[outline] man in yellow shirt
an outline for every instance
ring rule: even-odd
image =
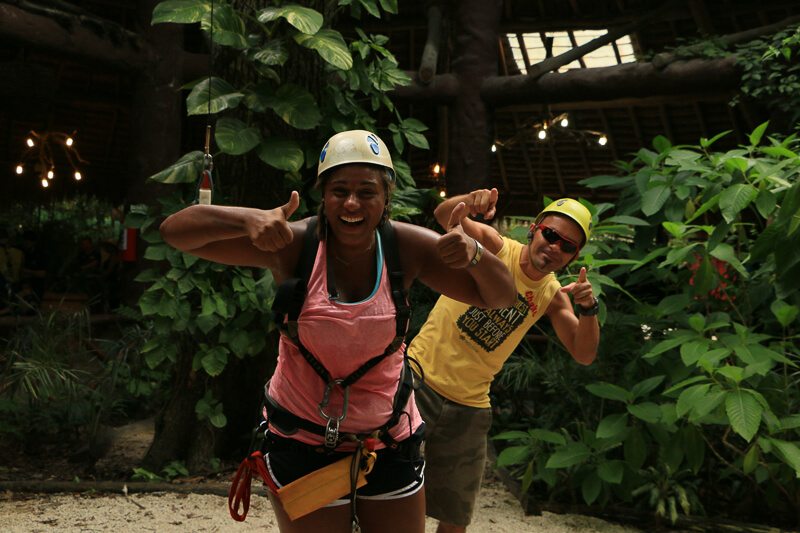
[[[425,445],[426,468],[425,473],[427,515],[439,520],[438,533],[464,533],[470,522],[482,479],[486,458],[486,437],[492,421],[489,390],[493,378],[533,324],[544,315],[548,317],[559,339],[579,364],[588,365],[594,361],[599,341],[598,304],[583,267],[576,281],[562,287],[554,274],[574,260],[590,237],[592,218],[585,206],[572,199],[560,199],[548,205],[531,225],[526,245],[502,236],[492,227],[466,217],[461,222],[464,231],[505,263],[514,278],[518,294],[516,305],[503,309],[485,310],[441,296],[420,331],[408,348],[408,354],[418,360],[424,373],[424,383],[416,394],[417,405],[426,424]],[[455,206],[464,201],[471,216],[482,215],[486,221],[494,217],[498,194],[496,189],[483,189],[447,199],[436,208],[435,215],[440,225],[445,226]]]

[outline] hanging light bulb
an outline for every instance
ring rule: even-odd
[[[497,147],[496,144],[492,144],[491,148],[491,152],[494,153],[498,152],[497,151]]]
[[[24,169],[24,167],[20,164],[18,164],[15,169],[16,174],[20,175],[23,173]]]
[[[47,172],[47,178],[48,180],[52,180],[54,177],[54,172],[52,169]]]
[[[440,189],[439,195],[441,198],[445,198],[446,196],[446,192],[443,188],[441,191]]]
[[[76,170],[74,173],[74,178],[76,181],[80,181],[82,179],[82,175],[81,172]]]
[[[65,141],[65,144],[70,147],[74,144],[74,141],[72,137],[67,137]]]
[[[25,142],[26,142],[27,146],[32,148],[34,146],[34,142],[32,138],[28,137],[30,138],[27,138]]]
[[[42,179],[41,182],[41,184],[43,188],[47,188],[49,185],[49,183],[47,179]]]
[[[434,175],[438,175],[440,173],[441,169],[441,167],[439,163],[435,163],[433,167],[432,171]]]
[[[565,116],[560,122],[560,126],[564,128],[568,127],[569,126],[569,122],[568,117]]]
[[[605,146],[607,143],[608,142],[608,138],[604,135],[601,135],[598,140],[598,144],[601,146]]]
[[[537,136],[540,140],[545,140],[547,136],[547,132],[546,129],[543,128],[538,131]]]

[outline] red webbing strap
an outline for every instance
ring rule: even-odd
[[[228,505],[230,514],[233,519],[237,521],[244,521],[249,510],[251,490],[251,482],[254,471],[260,477],[271,492],[276,493],[278,488],[266,469],[264,458],[260,451],[255,451],[243,460],[233,478],[228,497]]]

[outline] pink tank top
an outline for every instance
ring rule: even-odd
[[[380,275],[372,294],[365,300],[353,303],[343,303],[329,298],[325,242],[320,242],[308,286],[307,295],[298,320],[299,336],[303,344],[323,365],[334,379],[344,379],[371,358],[382,353],[395,337],[396,329],[395,312],[379,234],[378,239],[378,258]],[[398,387],[405,347],[404,343],[399,350],[385,358],[350,386],[347,413],[339,428],[341,433],[368,433],[382,426],[391,417],[393,400]],[[269,387],[269,395],[285,409],[303,418],[323,426],[327,423],[317,410],[325,390],[324,382],[304,358],[291,340],[281,334],[277,366]],[[402,416],[398,424],[388,432],[397,442],[406,438],[420,427],[421,421],[412,393],[404,410],[410,416]],[[343,397],[341,387],[333,387],[325,413],[338,417],[342,411]],[[290,437],[308,444],[321,444],[323,437],[301,430]],[[282,434],[278,429],[271,425],[271,431]]]

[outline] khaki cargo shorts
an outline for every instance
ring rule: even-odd
[[[483,476],[487,454],[487,435],[492,422],[491,409],[468,407],[444,398],[423,383],[415,393],[417,406],[426,425],[423,453],[426,463],[425,472],[426,514],[443,522],[465,527],[470,524]]]

